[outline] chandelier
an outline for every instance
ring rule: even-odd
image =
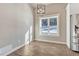
[[[45,14],[46,6],[47,5],[41,4],[37,4],[37,14]]]

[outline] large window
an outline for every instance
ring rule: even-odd
[[[56,35],[59,35],[59,25],[58,20],[59,22],[58,15],[55,16],[45,17],[41,17],[40,20],[40,34],[43,35],[41,34],[50,35],[54,35],[52,34]]]

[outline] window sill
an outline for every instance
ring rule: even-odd
[[[50,36],[54,37],[58,37],[60,35],[57,33],[50,34],[46,33],[41,33],[40,36],[47,36],[52,37]]]

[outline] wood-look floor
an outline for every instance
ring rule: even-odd
[[[34,41],[29,44],[31,45],[27,45],[21,48],[7,56],[79,56],[79,53],[77,52],[75,52],[67,48],[67,46],[62,44],[50,43],[44,42]]]

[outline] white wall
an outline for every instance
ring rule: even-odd
[[[12,4],[6,3],[8,4],[0,4],[0,49],[5,48],[4,47],[8,48],[5,46],[11,46],[7,49],[11,49],[11,50],[25,43],[25,35],[28,30],[32,24],[33,23],[33,19],[32,10],[28,4]],[[4,49],[5,53],[7,53],[5,49]],[[0,51],[1,54],[3,51]]]
[[[79,3],[70,3],[70,14],[79,14]]]
[[[66,4],[65,3],[61,3],[57,4],[58,3],[54,4],[53,3],[51,4],[46,5],[46,11],[44,12],[46,12],[44,16],[55,15],[55,14],[59,14],[59,36],[55,36],[51,35],[52,36],[46,36],[40,35],[40,30],[39,25],[40,27],[40,21],[39,23],[40,19],[38,18],[43,17],[41,15],[37,15],[37,13],[35,13],[35,39],[41,41],[53,42],[57,42],[60,43],[58,42],[63,43],[65,44],[66,42],[66,9],[65,11],[66,7]],[[35,9],[35,11],[36,11],[36,10]]]

